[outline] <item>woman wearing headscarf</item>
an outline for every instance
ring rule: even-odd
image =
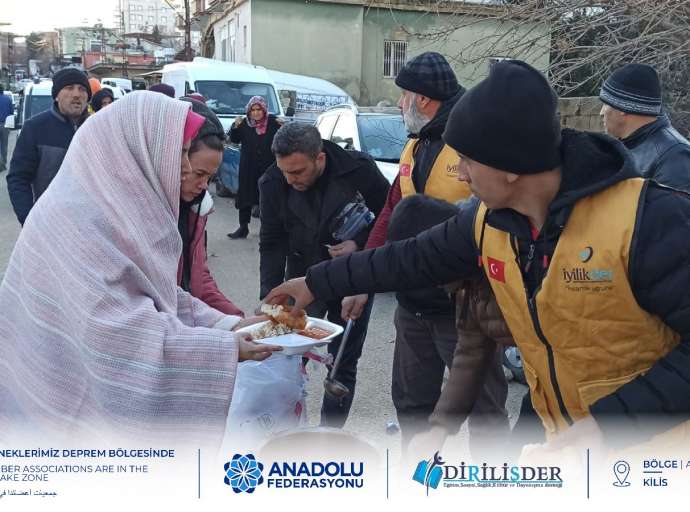
[[[111,89],[104,88],[93,94],[90,104],[94,112],[97,112],[106,107],[112,104],[115,100],[114,95]]]
[[[206,248],[206,227],[208,215],[213,212],[213,200],[207,191],[208,183],[221,165],[224,147],[223,142],[226,138],[222,125],[216,116],[204,103],[186,97],[180,99],[191,104],[192,111],[204,117],[205,121],[190,146],[189,153],[191,172],[182,176],[178,227],[183,243],[182,255],[178,271],[178,285],[213,308],[230,315],[244,316],[243,312],[232,303],[219,289],[208,268]]]
[[[259,196],[258,187],[258,181],[265,171],[275,160],[271,147],[275,134],[282,124],[275,116],[269,114],[266,102],[261,96],[254,96],[248,103],[246,109],[246,117],[238,117],[232,127],[230,133],[230,141],[241,144],[239,172],[239,186],[235,203],[239,213],[239,229],[227,235],[233,239],[247,238],[249,232],[248,228],[251,218],[253,208],[256,217],[258,214]]]
[[[151,92],[133,92],[85,122],[87,129],[78,131],[56,177],[29,215],[13,250],[0,291],[0,439],[19,434],[42,440],[89,435],[183,440],[194,443],[218,442],[222,435],[233,389],[238,359],[265,359],[276,347],[256,345],[227,330],[237,326],[241,319],[213,309],[177,286],[176,276],[182,248],[178,227],[181,176],[191,171],[187,151],[205,119],[190,111],[190,105]]]

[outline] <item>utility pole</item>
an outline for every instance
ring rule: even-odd
[[[171,0],[162,0],[168,5],[175,15],[181,19],[184,26],[185,38],[183,55],[186,61],[192,61],[191,33],[191,16],[189,0],[184,0],[184,7],[185,11],[183,15],[177,12],[176,7],[171,2]]]
[[[105,29],[102,23],[100,28],[101,34],[101,48],[102,56],[101,60],[104,65],[107,59],[107,55],[105,41]]]
[[[184,22],[185,38],[185,61],[192,61],[191,33],[191,28],[190,9],[189,0],[184,0],[185,16]]]
[[[128,78],[127,65],[127,61],[126,48],[127,46],[125,36],[126,31],[125,28],[125,15],[123,7],[122,0],[120,0],[120,23],[121,35],[122,57],[122,64],[121,74],[123,78]]]

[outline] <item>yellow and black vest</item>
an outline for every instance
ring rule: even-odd
[[[399,170],[399,181],[403,198],[420,192],[425,195],[453,203],[470,197],[471,192],[467,183],[458,181],[458,166],[459,158],[456,152],[445,144],[437,157],[431,170],[423,191],[416,191],[412,176],[414,165],[414,151],[419,139],[412,139],[407,142],[401,154]]]
[[[481,255],[481,261],[502,312],[520,350],[533,404],[549,434],[566,429],[570,423],[588,415],[590,405],[643,373],[679,343],[679,336],[656,317],[643,310],[636,302],[629,281],[629,259],[639,200],[645,187],[644,179],[632,178],[618,183],[607,189],[577,201],[558,242],[546,275],[532,299],[528,299],[516,253],[512,246],[509,233],[483,225],[487,210],[484,204],[480,205],[475,222],[475,236]]]

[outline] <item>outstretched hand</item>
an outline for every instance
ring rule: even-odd
[[[239,362],[251,360],[256,361],[262,361],[271,356],[273,352],[282,351],[283,347],[275,345],[259,344],[251,340],[250,334],[237,334],[240,336],[239,345]]]
[[[265,297],[264,302],[270,304],[286,304],[290,298],[294,299],[294,304],[290,315],[297,316],[310,304],[316,299],[307,286],[305,277],[290,280],[276,287]]]

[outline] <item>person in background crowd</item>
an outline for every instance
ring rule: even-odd
[[[239,211],[239,226],[237,230],[227,235],[232,239],[242,239],[247,237],[249,233],[249,225],[252,215],[259,217],[259,193],[258,182],[268,167],[274,163],[275,158],[271,150],[271,146],[275,135],[283,124],[273,115],[268,113],[268,109],[265,99],[259,96],[253,96],[246,106],[246,117],[238,116],[230,131],[230,140],[235,143],[241,144],[241,152],[239,168],[239,186],[235,201],[236,207]]]
[[[86,75],[76,68],[66,68],[57,72],[53,77],[52,94],[54,102],[52,108],[25,121],[14,150],[7,178],[8,192],[18,221],[23,224],[35,203],[46,190],[58,172],[73,137],[78,129],[88,117],[88,102],[91,98],[91,91]]]
[[[370,156],[356,151],[348,151],[329,141],[322,140],[315,126],[297,123],[288,123],[275,134],[272,149],[276,159],[259,181],[261,203],[260,256],[260,293],[262,297],[287,278],[302,276],[308,267],[321,261],[339,258],[363,248],[369,235],[372,214],[378,215],[384,204],[389,185]],[[350,393],[340,400],[325,393],[321,412],[321,424],[341,428],[346,421],[355,392],[357,365],[366,336],[371,305],[370,300],[352,328],[338,371],[337,380],[349,388]],[[342,295],[314,305],[307,310],[308,315],[321,318],[327,313],[329,321],[345,325],[341,315]],[[328,351],[335,356],[342,340],[336,337],[328,346]]]
[[[188,95],[187,97],[198,101],[204,103],[206,102],[206,99],[202,94],[198,93],[195,92]]]
[[[631,152],[637,167],[644,177],[686,192],[690,192],[690,142],[671,126],[669,118],[663,113],[661,87],[656,70],[649,65],[633,63],[624,66],[613,73],[604,83],[600,92],[600,99],[604,104],[601,110],[606,133],[622,141]]]
[[[114,102],[114,95],[111,89],[101,89],[93,95],[90,103],[92,108],[95,113],[106,107],[110,105]]]
[[[44,439],[124,436],[131,439],[218,444],[224,430],[239,360],[263,360],[280,347],[255,344],[227,330],[256,321],[225,314],[210,307],[177,286],[176,276],[182,249],[178,223],[182,177],[191,173],[188,151],[205,118],[191,112],[189,104],[145,91],[133,92],[87,122],[87,128],[78,132],[56,179],[32,211],[15,246],[0,288],[0,367],[12,370],[0,372],[0,441],[32,433]]]
[[[4,89],[1,83],[0,86],[0,173],[6,170],[8,148],[9,130],[5,128],[5,121],[7,117],[13,115],[14,111],[14,108],[12,100],[10,96],[4,94]]]
[[[149,89],[149,91],[154,92],[161,93],[169,97],[174,99],[176,98],[175,89],[170,85],[162,83],[152,85]]]
[[[224,146],[225,135],[222,125],[216,116],[205,104],[184,96],[181,100],[192,104],[192,111],[204,117],[205,121],[192,141],[189,151],[190,171],[182,175],[178,227],[183,243],[182,255],[178,272],[178,284],[183,289],[215,309],[230,315],[236,315],[244,317],[244,313],[227,298],[219,289],[208,268],[206,248],[206,227],[208,216],[213,210],[213,200],[207,190],[209,181],[213,178],[221,163]]]
[[[454,218],[413,238],[315,265],[304,278],[291,280],[272,291],[265,299],[272,304],[294,297],[296,308],[303,308],[316,298],[326,301],[337,296],[415,288],[486,275],[501,310],[521,352],[532,403],[547,432],[547,443],[531,453],[535,458],[571,446],[579,450],[636,444],[654,437],[655,447],[674,447],[688,440],[686,422],[690,416],[690,270],[686,261],[690,250],[690,195],[640,178],[629,151],[618,141],[601,134],[559,129],[556,94],[540,71],[521,61],[506,60],[493,65],[487,78],[465,93],[451,112],[443,140],[459,153],[460,178],[469,183],[476,198],[464,202]]]

